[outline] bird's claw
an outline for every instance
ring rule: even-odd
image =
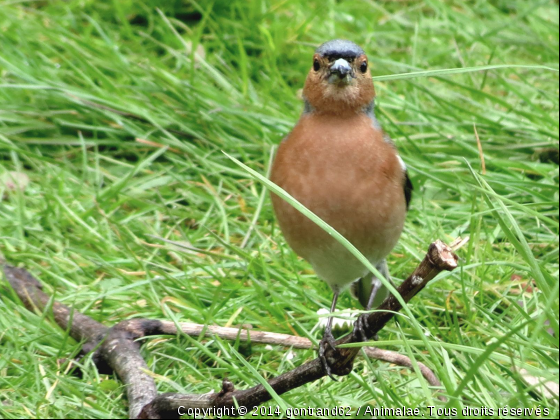
[[[363,342],[370,341],[366,334],[366,331],[369,330],[369,325],[367,321],[368,314],[364,313],[359,316],[355,323],[353,332],[354,336],[358,338],[358,339]],[[372,338],[376,341],[378,340],[378,336],[376,333]]]
[[[333,351],[337,351],[334,336],[330,333],[325,333],[322,339],[319,343],[319,348],[318,355],[321,362],[324,370],[329,377],[334,381],[338,381],[333,375],[328,360],[326,356],[327,346],[331,348]]]

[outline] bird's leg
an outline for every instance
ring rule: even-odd
[[[377,307],[376,298],[379,292],[381,298],[388,293],[388,292],[381,282],[377,277],[373,276],[371,284],[371,289],[369,297],[365,306],[365,310],[367,311],[371,310],[375,303]],[[368,341],[365,331],[370,328],[367,322],[368,313],[363,313],[358,318],[355,324],[353,334],[363,341]],[[394,285],[390,277],[386,260],[382,260],[376,267],[386,279]],[[378,339],[377,334],[373,338],[376,342]],[[379,290],[383,288],[383,292],[381,294]]]
[[[334,350],[336,350],[334,337],[332,333],[333,314],[335,310],[337,301],[339,294],[339,290],[335,289],[334,292],[333,300],[331,305],[330,316],[328,320],[327,325],[324,332],[323,337],[319,344],[319,349],[318,354],[321,361],[324,369],[328,376],[332,379],[336,381],[336,378],[333,377],[328,361],[325,355],[327,346]]]
[[[363,342],[368,341],[366,334],[366,330],[370,328],[367,322],[368,313],[364,313],[359,315],[358,319],[356,321],[353,334],[355,335],[358,334]],[[373,304],[376,295],[382,284],[376,277],[372,283],[372,288],[365,310],[368,311],[370,310]],[[377,341],[377,333],[373,338]]]

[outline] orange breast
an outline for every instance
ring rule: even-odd
[[[284,189],[339,232],[355,246],[374,264],[385,258],[397,242],[402,230],[406,212],[406,207],[403,188],[404,174],[393,146],[384,140],[382,132],[374,127],[370,118],[363,114],[357,114],[349,118],[311,114],[302,117],[294,129],[280,145],[271,173],[271,180]],[[365,274],[365,267],[319,227],[273,193],[272,201],[279,224],[286,239],[295,252],[310,262],[318,274],[333,287],[341,288]]]

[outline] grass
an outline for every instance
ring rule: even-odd
[[[222,325],[250,324],[257,329],[319,338],[317,309],[328,307],[332,293],[287,246],[275,222],[265,186],[221,152],[225,152],[265,176],[276,146],[296,122],[302,107],[299,97],[314,46],[335,36],[354,40],[368,52],[376,81],[378,117],[409,166],[415,193],[403,235],[388,264],[397,282],[409,274],[434,239],[468,238],[457,271],[442,275],[408,305],[415,319],[400,315],[381,332],[378,346],[405,353],[435,370],[450,401],[442,404],[414,371],[360,359],[351,375],[337,383],[326,379],[295,390],[270,403],[271,407],[352,407],[352,412],[369,407],[418,407],[426,417],[450,417],[468,407],[547,409],[551,418],[558,416],[558,397],[543,396],[540,386],[529,385],[528,376],[558,384],[558,210],[558,165],[546,157],[558,152],[558,3],[553,1],[387,1],[329,2],[217,0],[213,2],[17,1],[0,0],[0,180],[9,170],[29,176],[26,190],[6,191],[5,181],[0,188],[0,252],[9,263],[27,267],[55,298],[110,326],[125,318],[144,317]],[[124,391],[116,376],[99,375],[86,357],[83,378],[66,375],[64,359],[76,355],[80,347],[46,315],[28,312],[0,276],[0,418],[99,418],[128,416]],[[285,349],[180,336],[147,339],[143,349],[161,392],[203,393],[218,389],[225,375],[242,389],[288,370],[315,356],[315,351],[294,351],[291,359]],[[338,308],[352,308],[357,303],[345,293]],[[157,237],[187,243],[194,251],[168,244]],[[483,171],[475,127],[485,159]]]

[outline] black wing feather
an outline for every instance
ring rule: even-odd
[[[406,202],[406,207],[408,211],[410,203],[410,202],[412,198],[413,185],[409,177],[408,172],[405,168],[405,170],[405,171],[404,193]]]

